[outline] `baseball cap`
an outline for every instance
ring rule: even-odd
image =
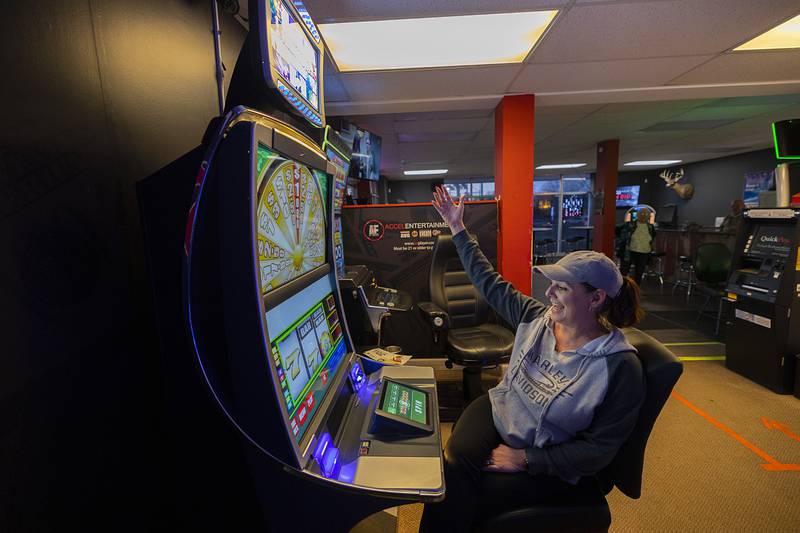
[[[623,278],[616,264],[604,254],[597,252],[584,250],[567,254],[554,264],[535,266],[534,270],[542,274],[547,278],[553,281],[572,283],[587,283],[596,288],[602,289],[612,298],[617,296],[623,284]]]

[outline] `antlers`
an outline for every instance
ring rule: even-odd
[[[673,188],[684,176],[684,169],[682,168],[678,170],[673,172],[666,170],[662,171],[659,175],[666,183],[667,187]]]

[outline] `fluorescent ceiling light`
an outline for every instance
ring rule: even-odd
[[[556,169],[561,169],[578,168],[588,165],[585,163],[569,163],[565,164],[556,164],[542,165],[535,167],[537,170]]]
[[[734,49],[734,51],[777,49],[800,48],[800,14],[793,18],[758,36]]]
[[[404,175],[408,176],[417,175],[437,175],[446,174],[448,171],[448,169],[433,169],[429,170],[410,170],[404,171]]]
[[[523,61],[557,14],[558,10],[510,13],[339,23],[319,25],[326,44],[340,72],[423,68],[515,63]]]
[[[662,166],[676,164],[682,162],[682,160],[651,160],[649,161],[645,160],[640,161],[635,161],[624,163],[624,166]]]

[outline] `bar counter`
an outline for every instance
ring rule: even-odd
[[[711,242],[720,242],[724,244],[732,251],[735,244],[736,235],[732,233],[724,233],[715,228],[707,228],[700,227],[692,229],[657,228],[653,249],[657,252],[665,252],[666,256],[662,259],[665,279],[673,280],[679,256],[686,256],[694,260],[696,250],[700,244]]]

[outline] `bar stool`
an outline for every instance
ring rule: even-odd
[[[534,265],[541,264],[538,262],[542,261],[544,265],[547,264],[549,259],[555,256],[555,240],[550,238],[546,238],[538,241],[534,241],[534,248],[535,252],[534,259]]]
[[[678,259],[678,266],[676,272],[676,278],[673,286],[672,295],[674,296],[675,292],[678,287],[686,287],[686,299],[689,300],[691,296],[692,289],[696,282],[694,267],[689,257],[682,255]]]
[[[658,252],[652,251],[648,258],[647,266],[643,275],[643,281],[649,277],[654,277],[658,279],[660,286],[660,292],[663,292],[663,258],[666,253],[664,252]]]

